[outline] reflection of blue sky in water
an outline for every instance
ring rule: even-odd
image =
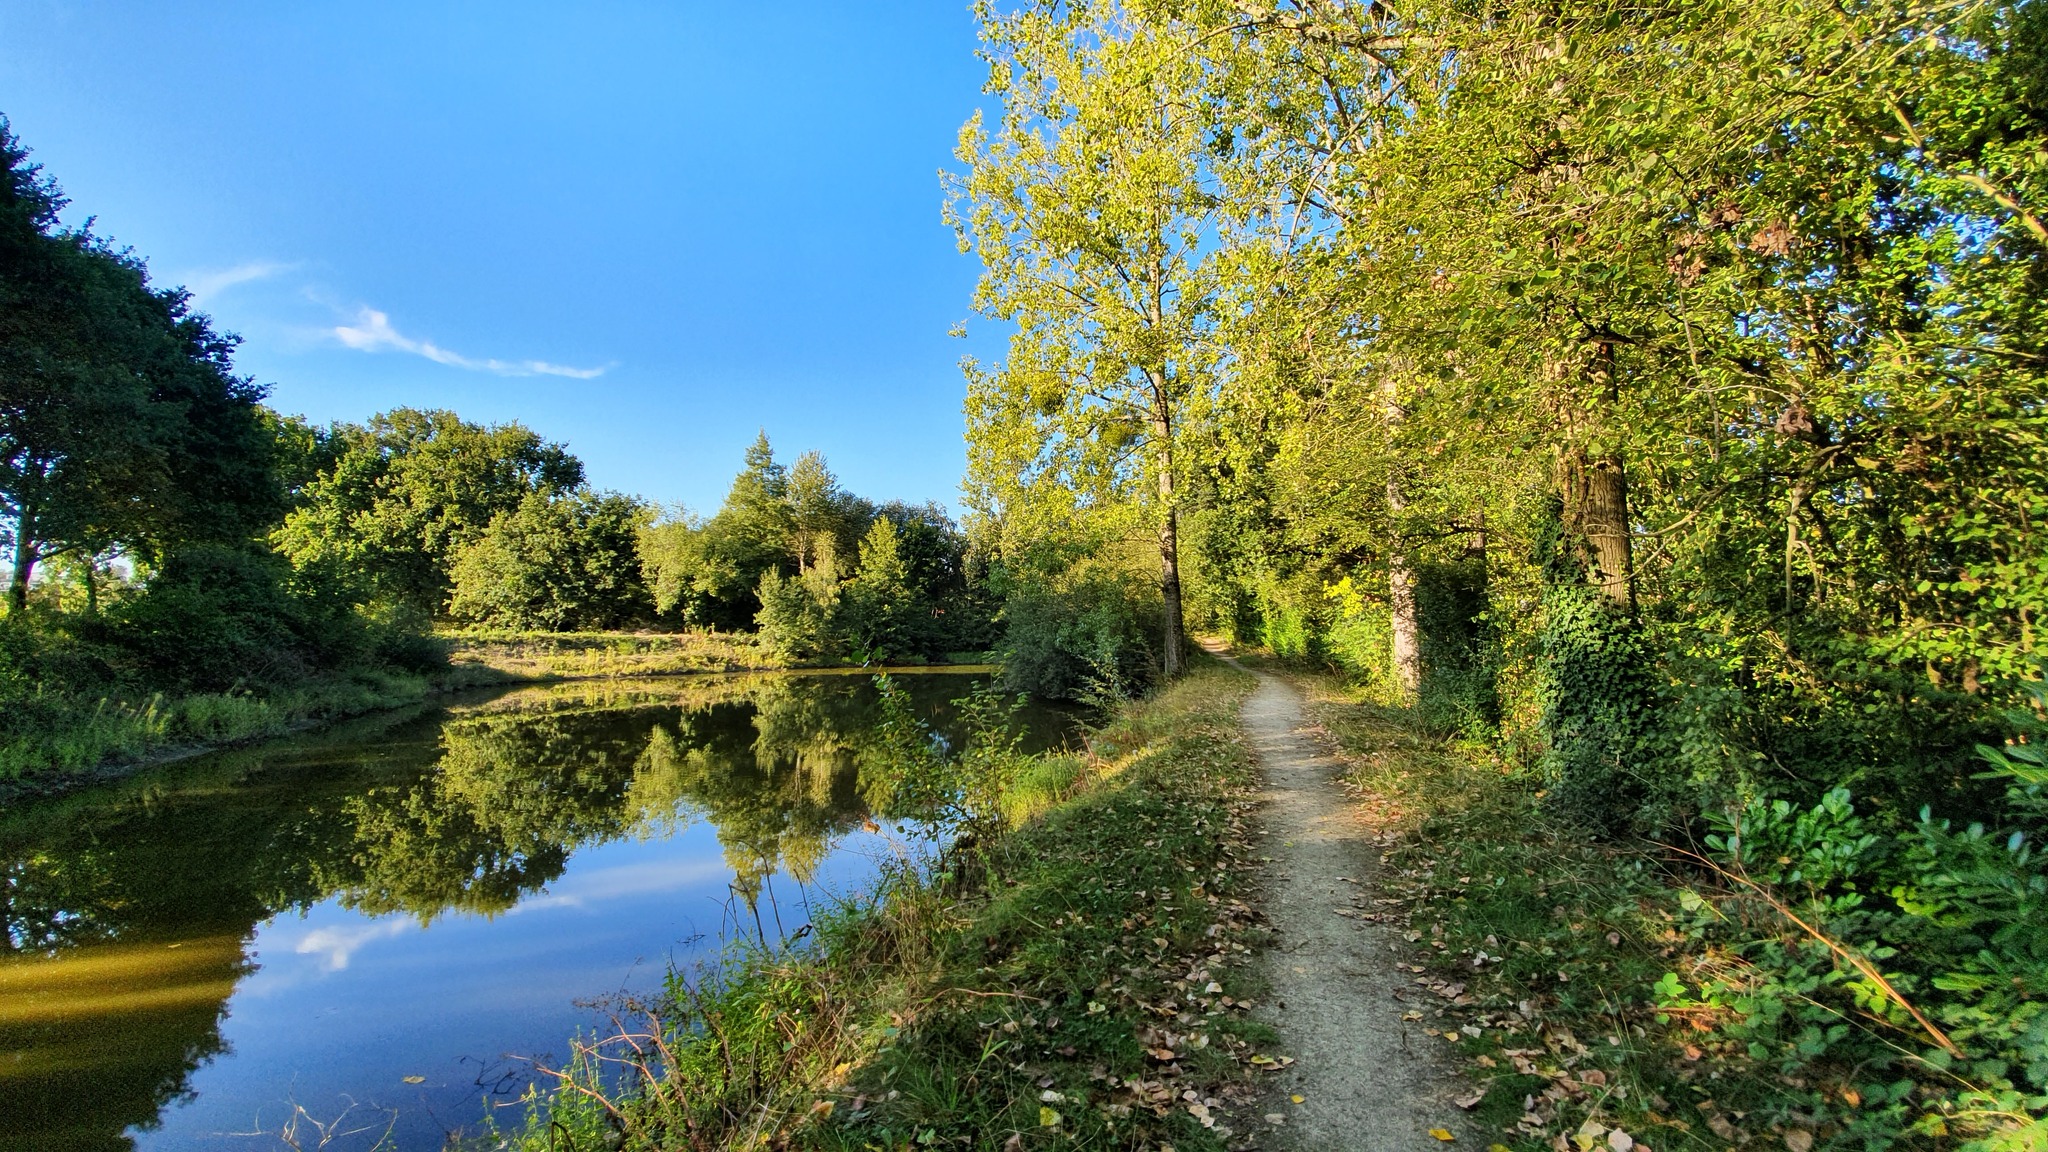
[[[712,827],[699,822],[662,839],[616,841],[577,852],[565,876],[498,916],[445,915],[424,928],[409,914],[364,917],[327,900],[302,915],[286,914],[259,926],[251,952],[258,969],[237,986],[222,1030],[233,1054],[200,1069],[190,1080],[197,1097],[166,1110],[161,1130],[139,1135],[142,1148],[213,1148],[236,1133],[268,1133],[239,1140],[250,1147],[271,1147],[294,1102],[323,1123],[357,1101],[349,1127],[375,1122],[376,1128],[336,1147],[367,1147],[386,1121],[373,1110],[398,1109],[399,1148],[438,1148],[446,1127],[476,1128],[487,1095],[509,1104],[527,1080],[521,1056],[559,1056],[576,1030],[599,1026],[602,1014],[577,1004],[617,993],[655,991],[672,960],[683,965],[714,951],[734,912],[731,875]],[[892,851],[882,836],[855,831],[827,857],[808,893],[779,871],[770,886],[787,932],[809,921],[804,902],[858,889]],[[761,913],[772,935],[775,912],[764,892]]]

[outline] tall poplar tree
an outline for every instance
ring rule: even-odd
[[[1162,669],[1170,677],[1182,668],[1184,643],[1180,550],[1180,490],[1186,422],[1205,397],[1215,294],[1206,260],[1217,199],[1205,183],[1198,58],[1176,26],[1144,24],[1112,5],[1000,11],[988,3],[978,8],[991,75],[987,90],[1003,105],[993,132],[977,116],[963,129],[958,154],[969,170],[951,181],[949,211],[965,249],[979,253],[985,269],[975,300],[981,313],[1016,325],[1004,365],[970,374],[970,468],[976,482],[1022,497],[1031,473],[1057,470],[1084,487],[1127,495],[1144,488],[1157,545],[1163,612]]]

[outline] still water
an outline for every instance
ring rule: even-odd
[[[570,1036],[602,1026],[602,998],[658,990],[667,970],[711,959],[729,937],[790,939],[822,902],[857,892],[916,839],[870,821],[862,784],[873,787],[878,695],[866,676],[790,674],[530,687],[357,721],[310,736],[173,764],[111,786],[0,816],[0,1150],[281,1148],[290,1125],[300,1146],[350,1148],[434,1149],[493,1114],[513,1125],[535,1060],[562,1056]],[[970,674],[934,672],[896,678],[940,734],[950,730],[952,700],[976,685]],[[1045,711],[1023,714],[1032,747],[1061,742],[1069,721]]]

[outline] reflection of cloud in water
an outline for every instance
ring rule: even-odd
[[[573,875],[544,894],[522,900],[508,914],[558,907],[582,907],[618,898],[672,891],[707,880],[725,877],[729,871],[721,861],[661,861],[610,867]]]
[[[303,955],[321,955],[323,971],[334,972],[346,969],[353,953],[367,944],[377,940],[393,938],[418,925],[413,919],[402,917],[393,917],[352,927],[333,927],[319,928],[309,932],[296,943],[294,951]]]

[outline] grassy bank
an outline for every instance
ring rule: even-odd
[[[1214,666],[1202,668],[1155,699],[1130,706],[1092,738],[1087,756],[1014,758],[1002,769],[998,802],[1012,831],[957,851],[939,874],[896,873],[875,897],[820,920],[815,937],[790,953],[734,952],[713,977],[672,979],[667,996],[623,1036],[586,1043],[548,1117],[513,1140],[521,1148],[667,1148],[1135,1147],[1222,1148],[1265,1120],[1253,1108],[1272,1037],[1246,1014],[1261,993],[1249,963],[1262,935],[1242,895],[1250,878],[1244,826],[1253,767],[1235,721],[1249,678]]]
[[[670,633],[586,632],[564,633],[471,629],[443,631],[438,637],[448,646],[450,663],[459,668],[484,669],[510,679],[531,680],[670,675],[709,672],[767,670],[786,666],[751,633],[700,631]]]
[[[1381,915],[1403,926],[1415,952],[1404,960],[1416,984],[1436,993],[1423,1021],[1461,1053],[1485,1096],[1474,1105],[1475,1118],[1512,1149],[1646,1150],[1750,1148],[2048,1148],[2038,1115],[2045,1101],[2012,1087],[2028,1073],[2009,1053],[2026,1022],[1994,1006],[1987,984],[1944,973],[1945,950],[1894,948],[1903,927],[1871,919],[1880,893],[1842,895],[1827,873],[1848,854],[1826,845],[1776,858],[1790,880],[1771,885],[1715,868],[1716,844],[1691,850],[1602,838],[1543,807],[1539,781],[1510,773],[1481,748],[1455,749],[1416,733],[1405,715],[1359,701],[1334,678],[1301,676],[1319,720],[1352,756],[1352,782],[1380,828],[1393,904]],[[2025,983],[2024,949],[1989,945],[1980,955]],[[1951,951],[1972,951],[1971,922],[1950,920]],[[1944,1021],[1958,1054],[1937,1043],[1933,1021]]]
[[[42,691],[26,698],[0,746],[0,802],[65,790],[148,763],[198,750],[276,736],[332,720],[416,702],[437,691],[495,682],[502,678],[480,669],[458,669],[440,676],[364,670],[313,679],[287,688],[219,693],[153,694],[137,698],[114,696],[89,697]]]

